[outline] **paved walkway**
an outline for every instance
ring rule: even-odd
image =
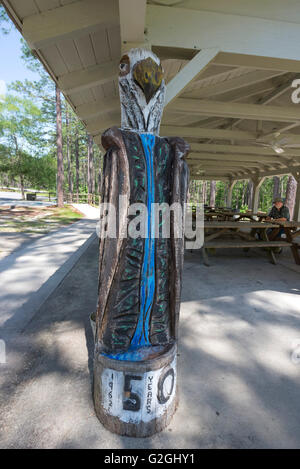
[[[0,416],[0,446],[20,448],[148,448],[156,450],[167,448],[294,448],[300,447],[300,364],[292,362],[292,354],[300,337],[300,277],[298,272],[290,268],[289,251],[282,254],[285,264],[272,265],[261,251],[251,251],[246,255],[236,250],[218,250],[210,268],[204,267],[200,252],[186,253],[181,311],[178,366],[180,399],[179,408],[169,427],[160,434],[144,439],[120,437],[104,429],[95,416],[92,398],[92,370],[93,342],[88,317],[96,307],[98,271],[98,240],[94,240],[69,273],[43,304],[21,333],[7,342],[7,365],[1,365],[0,379],[3,383]]]
[[[2,340],[9,333],[23,330],[41,305],[62,280],[66,274],[72,267],[96,235],[95,230],[96,220],[83,219],[73,224],[43,236],[13,252],[0,261],[0,303],[1,307],[0,314],[0,332]]]
[[[100,211],[99,207],[95,207],[88,204],[81,204],[73,203],[72,206],[76,209],[78,210],[85,215],[85,217],[89,218],[90,219],[95,219],[99,220],[100,215]]]
[[[21,193],[15,192],[8,192],[0,191],[0,206],[14,205],[21,206],[36,207],[47,206],[51,206],[56,204],[56,202],[51,202],[46,195],[44,196],[39,196],[39,200],[35,201],[31,201],[23,200],[22,199]]]

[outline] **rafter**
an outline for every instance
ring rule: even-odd
[[[201,171],[201,174],[197,173],[191,173],[191,179],[206,180],[224,180],[237,179],[235,180],[242,179],[248,179],[250,178],[252,173],[246,173],[242,171],[225,171],[221,172],[211,171],[207,171],[203,170],[205,171]]]
[[[230,139],[243,140],[255,140],[256,136],[256,133],[248,131],[244,131],[236,130],[232,131],[230,130],[216,129],[197,127],[172,126],[168,125],[162,125],[160,131],[161,135],[169,136],[176,135],[180,136],[184,138],[190,137],[191,138],[204,138],[225,139],[232,140]]]
[[[274,89],[274,85],[273,80],[269,79],[260,83],[253,84],[248,86],[245,86],[239,89],[225,92],[218,95],[218,101],[229,101],[234,102],[242,99],[244,100],[256,95],[262,94],[270,91]],[[192,98],[198,98],[198,92],[197,87],[191,91],[184,93],[181,97]]]
[[[256,177],[267,177],[280,176],[294,174],[292,173],[298,169],[300,170],[300,165],[297,166],[293,167],[291,167],[281,168],[273,170],[267,171],[259,171],[256,173]],[[235,179],[244,179],[242,178],[238,177]]]
[[[23,21],[22,33],[32,49],[38,49],[55,43],[63,39],[76,37],[110,25],[119,25],[118,1],[114,0],[107,1],[99,0],[81,0],[31,16],[25,17]]]
[[[256,101],[257,104],[262,105],[267,105],[277,99],[283,94],[291,87],[291,83],[294,77],[295,78],[299,76],[294,74],[289,74],[289,78],[284,80],[284,82],[282,83],[261,99],[258,101]],[[243,120],[244,119],[238,119],[232,124],[232,128],[235,127],[240,124]]]
[[[300,114],[297,106],[263,106],[255,104],[233,103],[227,103],[215,101],[190,99],[184,98],[178,98],[175,102],[170,105],[167,112],[187,113],[197,115],[241,118],[255,120],[264,120],[284,122],[291,122],[300,121]]]
[[[244,162],[222,161],[222,168],[242,168],[246,170],[250,168],[260,168],[264,169],[265,167],[264,165],[256,162]],[[188,160],[188,164],[194,169],[196,167],[200,169],[203,168],[219,168],[220,166],[220,162],[218,161],[202,160]]]
[[[168,106],[178,95],[182,93],[187,86],[202,73],[216,56],[219,51],[219,48],[214,48],[210,49],[206,49],[202,50],[189,61],[187,65],[181,70],[177,74],[167,85],[165,102],[165,106]]]
[[[273,157],[279,159],[279,156],[272,147],[265,147],[257,145],[255,146],[232,145],[220,144],[209,144],[191,143],[191,150],[199,152],[208,152],[236,154],[248,154],[255,155],[259,160],[262,155],[268,155]],[[300,157],[300,150],[294,149],[288,149],[282,156],[289,157]]]
[[[280,71],[300,73],[300,61],[297,59],[289,60],[291,59],[284,59],[271,57],[271,58],[265,56],[240,54],[236,53],[220,52],[214,61],[214,64],[221,66],[226,66],[247,67],[264,70],[276,70]]]
[[[260,162],[268,164],[284,164],[286,163],[276,156],[260,155],[259,156],[241,153],[237,154],[221,153],[215,154],[217,153],[208,153],[204,152],[202,153],[194,152],[192,147],[192,152],[188,156],[187,161],[190,161],[191,159],[198,160],[206,159],[218,161],[220,165],[224,161],[233,161],[250,162],[248,163],[255,162]]]
[[[279,139],[279,140],[283,139],[287,139],[288,141],[288,145],[300,145],[300,135],[298,135],[290,133],[284,133],[288,128],[292,128],[298,126],[300,126],[300,122],[292,126],[288,126],[275,132],[270,132],[272,133],[262,135],[262,136],[257,139],[257,142],[265,142],[271,139],[271,140],[275,140],[275,136],[279,133],[280,134]],[[294,150],[292,149],[287,147],[286,151],[289,152]]]
[[[119,126],[120,124],[120,114],[118,113],[115,114],[111,113],[107,115],[94,119],[85,121],[88,132],[92,135],[95,136],[100,134],[105,130],[110,127],[115,126]]]
[[[169,47],[180,47],[192,49],[199,49],[211,47],[221,47],[223,52],[263,56],[272,60],[273,58],[288,59],[298,61],[299,57],[300,28],[297,23],[246,16],[220,13],[201,10],[194,10],[172,7],[172,8],[149,4],[147,8],[147,19],[146,24],[148,40],[153,45]]]
[[[256,70],[248,73],[235,78],[229,79],[225,81],[200,88],[197,92],[197,98],[207,98],[207,97],[220,95],[230,91],[234,90],[235,93],[240,89],[244,87],[262,82],[280,75],[284,74],[286,72],[272,71]],[[188,93],[183,97],[189,97],[189,93]]]
[[[87,104],[83,104],[76,107],[76,113],[80,119],[88,119],[102,115],[108,112],[114,112],[120,110],[120,102],[119,98],[115,97],[116,98],[111,98],[107,99],[94,101]]]
[[[84,89],[103,84],[111,81],[117,76],[118,64],[119,61],[111,61],[105,63],[74,72],[69,73],[62,76],[58,78],[58,83],[59,87],[63,92],[68,93],[72,93],[80,91]]]

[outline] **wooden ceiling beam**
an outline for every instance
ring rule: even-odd
[[[29,45],[33,49],[39,49],[54,44],[59,41],[64,39],[75,38],[107,26],[115,25],[119,25],[119,17],[118,4],[117,0],[81,0],[63,6],[24,18],[22,28],[22,33]]]

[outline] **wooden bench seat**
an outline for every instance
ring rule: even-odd
[[[207,266],[211,265],[209,263],[207,250],[211,248],[212,249],[225,248],[241,248],[247,251],[251,248],[267,248],[268,254],[272,263],[276,265],[276,260],[273,248],[280,247],[289,247],[293,244],[285,241],[242,241],[236,240],[238,241],[232,240],[228,241],[224,240],[217,240],[215,241],[209,241],[204,243],[202,251],[203,252],[204,264]]]
[[[224,240],[225,241],[209,241],[204,243],[204,248],[257,248],[280,247],[291,246],[292,243],[290,243],[283,241],[268,241],[270,242],[264,241],[231,241],[233,240],[228,241]]]

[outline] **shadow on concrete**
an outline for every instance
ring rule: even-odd
[[[2,409],[3,432],[0,439],[2,447],[69,448],[144,448],[157,450],[161,448],[252,448],[300,447],[300,416],[299,385],[300,367],[291,362],[291,343],[300,337],[299,275],[280,265],[274,266],[265,259],[250,256],[244,257],[221,255],[214,260],[215,265],[209,268],[203,266],[200,253],[187,253],[184,274],[180,329],[178,365],[180,397],[180,406],[169,427],[160,434],[144,439],[121,437],[105,430],[95,416],[92,398],[93,339],[88,316],[95,310],[97,297],[98,263],[97,259],[98,241],[95,240],[58,287],[46,301],[21,335],[9,340],[9,362],[2,376],[4,380]]]

